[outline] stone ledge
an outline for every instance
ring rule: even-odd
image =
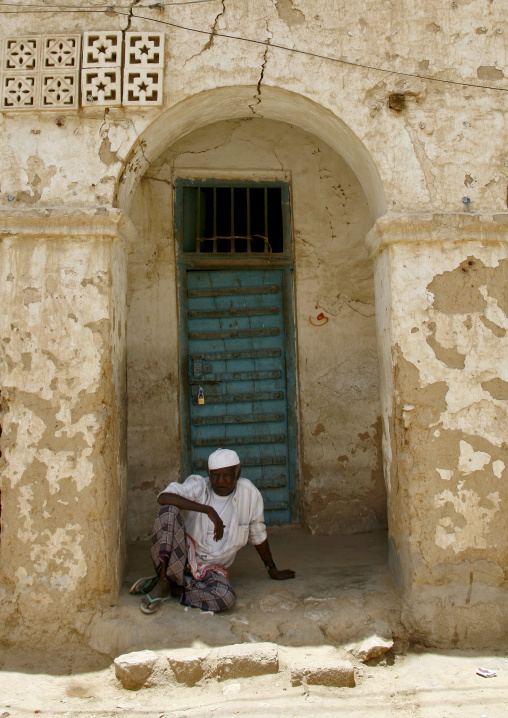
[[[86,239],[120,240],[129,252],[137,236],[137,231],[129,217],[120,209],[110,207],[106,208],[80,207],[49,207],[33,209],[0,209],[0,240],[30,237],[40,238],[73,239],[88,240]]]
[[[393,244],[402,244],[431,243],[475,241],[485,243],[508,243],[508,213],[442,213],[433,213],[410,214],[402,213],[389,213],[379,218],[366,237],[365,242],[370,258],[375,257],[380,251]]]
[[[329,645],[295,648],[279,648],[279,655],[281,664],[289,669],[292,686],[305,685],[318,685],[338,687],[355,687],[354,665],[349,661],[342,659],[337,649]]]
[[[298,664],[291,666],[291,682],[292,686],[296,686],[304,684],[311,685],[317,685],[337,687],[355,687],[354,668],[352,664],[347,661],[337,661],[332,664],[318,664],[310,666],[306,665]]]
[[[130,653],[119,656],[114,660],[115,674],[117,678],[121,682],[123,687],[128,690],[137,690],[143,686],[152,673],[158,658],[158,654],[148,649],[143,651]]]
[[[207,649],[182,648],[173,650],[167,654],[167,659],[175,677],[178,682],[193,686],[204,677],[211,673],[211,670],[207,670],[210,651]]]
[[[126,690],[137,690],[144,686],[162,685],[174,681],[192,686],[204,679],[223,681],[230,679],[243,679],[261,675],[282,673],[286,674],[292,685],[318,685],[338,687],[355,687],[354,667],[351,662],[341,659],[340,653],[332,646],[280,648],[274,643],[244,643],[212,649],[204,648],[187,648],[156,652],[148,650],[123,654],[114,659],[115,674]],[[170,671],[164,668],[169,664]]]
[[[227,646],[217,649],[217,677],[219,681],[231,678],[238,678],[279,672],[279,666],[277,645],[270,643],[246,643]]]

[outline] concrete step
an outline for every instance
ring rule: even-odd
[[[295,579],[282,582],[270,580],[253,546],[248,546],[240,551],[230,572],[230,580],[238,595],[237,603],[227,612],[214,614],[182,606],[176,598],[164,603],[156,614],[149,616],[139,610],[140,597],[128,595],[128,587],[140,576],[150,575],[149,543],[138,543],[130,546],[126,580],[117,605],[102,612],[82,614],[78,630],[91,648],[112,657],[128,652],[149,649],[153,650],[199,646],[214,647],[249,642],[269,642],[284,646],[341,646],[360,641],[375,633],[388,637],[395,636],[403,637],[405,633],[401,623],[401,603],[387,569],[387,553],[386,534],[382,532],[343,536],[312,536],[297,527],[271,528],[270,541],[274,558],[279,568],[293,568],[297,574]]]

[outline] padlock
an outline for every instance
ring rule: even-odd
[[[205,404],[205,400],[203,387],[199,386],[197,398],[197,401],[198,405],[203,405]]]

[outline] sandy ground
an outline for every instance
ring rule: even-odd
[[[469,652],[432,652],[415,649],[404,654],[392,656],[374,666],[360,665],[356,671],[357,686],[353,688],[292,687],[287,673],[221,682],[211,678],[191,688],[173,682],[129,692],[116,680],[113,665],[98,667],[105,659],[77,652],[67,656],[10,653],[2,657],[3,669],[0,675],[0,718],[15,718],[38,714],[42,716],[73,716],[94,717],[131,716],[147,718],[214,718],[218,716],[347,716],[352,718],[400,716],[431,718],[505,718],[508,714],[508,658],[500,655],[480,655]],[[497,670],[497,677],[483,678],[475,674],[479,666]],[[41,673],[40,665],[48,666]]]
[[[0,647],[0,718],[24,718],[35,715],[92,718],[122,716],[141,718],[208,718],[234,716],[347,716],[351,718],[425,717],[429,718],[508,718],[508,648],[493,654],[483,650],[438,652],[416,647],[409,649],[400,619],[400,601],[387,569],[386,535],[382,532],[352,536],[330,537],[309,536],[299,529],[270,531],[270,541],[279,567],[296,569],[298,578],[283,583],[269,580],[252,546],[239,553],[230,576],[238,594],[238,602],[228,613],[211,615],[170,602],[152,617],[139,612],[139,597],[129,596],[128,587],[135,578],[151,572],[148,545],[135,545],[130,548],[125,584],[115,606],[83,616],[83,624],[64,649],[44,650],[35,643],[22,651]],[[177,684],[170,671],[154,680],[152,685],[134,692],[125,690],[115,677],[113,658],[121,653],[148,648],[158,651],[179,647],[217,646],[255,640],[278,642],[280,659],[288,651],[305,652],[315,646],[335,646],[343,658],[350,657],[346,645],[367,636],[381,623],[397,639],[393,651],[374,665],[356,664],[356,688],[292,687],[288,669],[277,674],[219,682],[213,677],[191,688]],[[484,678],[475,674],[479,667],[494,669],[497,677]]]

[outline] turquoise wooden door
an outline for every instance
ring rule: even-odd
[[[282,523],[297,520],[295,406],[294,375],[288,375],[288,367],[292,370],[292,357],[288,358],[288,324],[291,320],[291,307],[287,305],[292,271],[285,269],[242,269],[186,271],[186,332],[188,355],[189,442],[190,446],[189,469],[195,473],[206,473],[208,455],[218,447],[234,449],[240,456],[243,476],[249,478],[262,492],[265,505],[265,519],[270,523]]]

